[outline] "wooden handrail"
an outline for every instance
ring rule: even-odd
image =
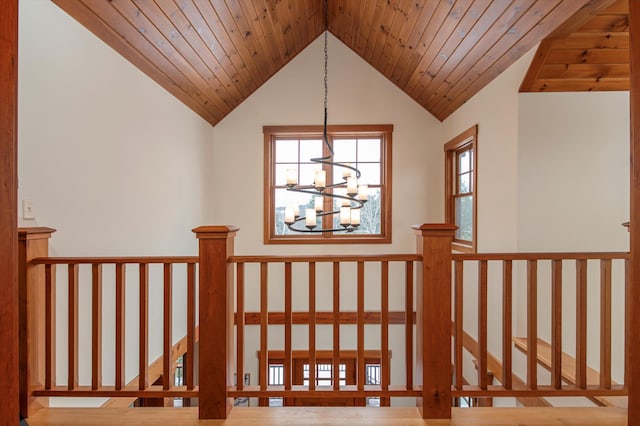
[[[112,257],[106,256],[104,257],[40,257],[33,259],[30,263],[35,264],[87,264],[164,264],[171,263],[194,264],[198,263],[198,257],[190,256],[158,256],[128,257]]]
[[[551,371],[552,364],[551,359],[552,349],[550,344],[542,339],[537,339],[537,363],[549,371]],[[566,382],[572,385],[576,384],[575,368],[576,364],[576,359],[564,352],[562,354],[562,379]],[[593,396],[588,398],[599,405],[620,408],[627,408],[627,397]],[[595,385],[599,383],[600,375],[597,371],[587,366],[586,373],[586,381],[587,385]],[[526,338],[513,337],[514,346],[523,353],[528,353],[528,343]],[[611,381],[612,386],[618,385],[615,381]]]
[[[422,260],[422,256],[417,254],[374,254],[370,255],[304,255],[294,256],[290,255],[276,256],[271,255],[269,256],[230,256],[227,262],[234,263],[300,263],[323,262],[359,262],[410,261],[418,261]]]
[[[492,260],[496,261],[513,260],[586,260],[594,259],[598,260],[603,259],[629,259],[629,252],[569,252],[565,253],[557,252],[532,252],[530,253],[453,253],[453,260],[480,261],[488,261]]]

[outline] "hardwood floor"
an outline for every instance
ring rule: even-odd
[[[615,408],[488,408],[454,409],[452,420],[421,420],[416,408],[351,408],[341,407],[311,408],[288,408],[234,408],[228,421],[216,420],[198,421],[196,408],[121,408],[77,409],[61,408],[43,409],[27,420],[31,426],[67,425],[93,425],[97,426],[118,425],[214,425],[238,426],[243,425],[264,425],[268,426],[283,425],[337,425],[346,424],[352,426],[362,425],[373,426],[395,425],[410,426],[416,425],[460,426],[585,426],[626,426],[626,410]]]

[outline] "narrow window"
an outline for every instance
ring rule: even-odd
[[[445,144],[445,210],[446,222],[458,226],[454,239],[454,249],[459,251],[476,252],[477,234],[477,136],[478,128],[477,124]]]

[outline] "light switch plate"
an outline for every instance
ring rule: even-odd
[[[35,215],[32,201],[28,199],[23,199],[22,202],[23,219],[35,219]]]

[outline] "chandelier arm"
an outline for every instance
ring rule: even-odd
[[[327,164],[328,165],[336,166],[349,169],[355,172],[358,179],[362,176],[360,170],[355,167],[342,163],[330,161],[333,157],[333,153],[332,151],[332,155],[326,157],[312,158],[310,160],[315,163]]]
[[[339,232],[345,232],[349,233],[353,232],[357,228],[351,227],[344,228],[324,229],[302,229],[294,228],[292,223],[291,225],[287,225],[287,227],[291,230],[296,232],[313,233]]]
[[[325,193],[327,194],[321,192],[303,189],[299,187],[291,187],[286,189],[289,191],[308,194],[316,196],[324,196],[326,197],[343,199],[351,201],[357,203],[357,206],[350,206],[351,209],[359,209],[363,207],[366,201],[351,197],[343,195],[330,193]],[[334,214],[339,213],[339,211],[334,211],[330,213],[327,212],[316,215],[318,216],[323,215]],[[326,188],[338,186],[341,184],[335,184]]]

